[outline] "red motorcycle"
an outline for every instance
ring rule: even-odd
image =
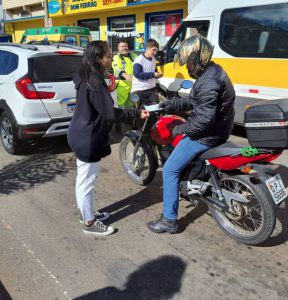
[[[281,178],[270,166],[272,161],[280,156],[283,150],[288,147],[288,122],[284,120],[287,115],[288,107],[274,107],[272,103],[252,107],[245,112],[245,124],[248,140],[251,146],[243,146],[228,142],[202,153],[183,170],[180,180],[180,196],[190,201],[195,205],[201,200],[208,205],[212,217],[224,232],[234,239],[244,244],[253,245],[259,244],[267,240],[274,230],[276,220],[275,208],[288,196]],[[161,111],[154,110],[149,118],[155,118],[155,122],[146,119],[141,130],[137,131],[133,130],[126,133],[121,142],[119,152],[122,165],[125,172],[134,183],[141,185],[147,185],[152,181],[160,162],[163,166],[174,148],[183,137],[183,135],[172,138],[172,129],[176,125],[185,123],[185,119],[174,115],[163,115]],[[278,119],[272,129],[268,114],[276,110]],[[264,133],[265,140],[259,141],[260,132]],[[273,130],[274,139],[270,135],[269,130]],[[278,132],[282,136],[275,140]],[[267,122],[268,129],[264,126]]]

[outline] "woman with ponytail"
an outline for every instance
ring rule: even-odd
[[[76,96],[77,104],[73,117],[68,130],[68,142],[77,159],[76,196],[77,204],[81,214],[80,222],[83,224],[83,232],[87,234],[98,235],[108,235],[114,232],[114,228],[103,224],[102,221],[108,218],[110,214],[103,212],[94,212],[93,205],[93,193],[96,179],[99,174],[99,164],[100,160],[111,153],[111,148],[109,143],[108,128],[108,123],[114,120],[132,119],[138,116],[143,119],[149,116],[149,112],[132,108],[126,109],[114,108],[114,103],[105,80],[105,72],[111,68],[112,60],[112,53],[107,42],[103,41],[93,41],[87,45],[84,52],[82,63],[78,72],[73,78],[77,92]]]

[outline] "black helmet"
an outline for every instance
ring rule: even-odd
[[[175,59],[181,66],[187,63],[188,74],[192,77],[197,79],[204,71],[207,67],[211,59],[213,52],[213,47],[209,41],[204,37],[199,34],[191,37],[183,41],[180,45],[177,52]]]

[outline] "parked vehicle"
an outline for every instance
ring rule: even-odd
[[[288,2],[283,0],[256,0],[252,1],[246,0],[240,1],[220,0],[216,1],[204,0],[188,0],[189,10],[188,16],[167,43],[163,51],[159,51],[159,69],[164,75],[159,81],[159,85],[165,95],[177,90],[183,79],[190,79],[185,67],[180,67],[179,64],[173,62],[175,53],[183,40],[198,33],[208,38],[215,47],[212,59],[223,67],[233,82],[236,93],[235,109],[236,113],[235,122],[244,125],[244,113],[247,107],[264,100],[269,101],[288,97],[288,78],[286,74],[288,67],[288,24],[287,20],[288,8]],[[180,91],[185,95],[188,91]]]
[[[83,48],[59,44],[55,45],[39,45],[35,46],[22,44],[2,43],[0,46],[0,138],[5,149],[8,153],[17,154],[21,152],[26,140],[66,134],[76,103],[75,97],[76,93],[72,79],[72,74],[79,66],[81,62],[83,53]]]
[[[22,36],[21,43],[26,43],[28,44],[36,42],[56,42],[56,43],[60,42],[82,47],[86,47],[88,43],[92,41],[89,29],[84,27],[68,26],[53,26],[55,27],[37,28],[26,29]]]
[[[268,239],[274,229],[276,220],[275,211],[275,206],[280,204],[286,198],[287,194],[280,175],[269,167],[272,161],[281,155],[283,149],[288,149],[288,101],[282,102],[254,106],[248,109],[245,114],[245,124],[250,145],[249,147],[228,142],[207,151],[197,157],[182,173],[180,180],[180,195],[195,204],[201,201],[207,203],[211,214],[214,220],[227,235],[242,243],[253,245],[259,244]],[[184,118],[171,115],[162,116],[160,111],[156,109],[149,118],[154,117],[155,122],[146,120],[141,131],[129,131],[122,139],[119,152],[122,165],[125,172],[134,183],[141,185],[147,185],[153,180],[160,161],[163,166],[174,148],[183,137],[183,135],[172,138],[172,130],[175,125],[186,123]]]

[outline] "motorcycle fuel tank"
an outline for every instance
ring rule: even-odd
[[[172,136],[172,132],[173,128],[177,125],[183,124],[187,121],[181,117],[173,115],[167,115],[159,118],[152,128],[151,131],[151,137],[157,144],[164,145],[172,145],[175,147],[178,143],[183,137],[185,135],[181,135],[177,136],[173,139]]]

